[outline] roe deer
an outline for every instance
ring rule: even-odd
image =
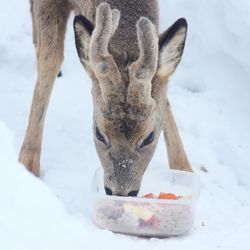
[[[21,150],[19,160],[33,173],[38,177],[40,172],[40,159],[43,129],[45,116],[54,81],[60,69],[63,60],[64,38],[68,16],[71,10],[75,11],[74,27],[76,47],[81,62],[91,77],[93,84],[92,90],[94,111],[93,118],[93,127],[95,146],[104,170],[104,182],[106,193],[110,195],[129,196],[136,196],[140,188],[142,177],[154,153],[161,130],[163,130],[171,169],[192,171],[184,150],[166,95],[169,78],[174,72],[181,59],[185,43],[187,28],[187,21],[182,18],[178,20],[166,31],[159,35],[158,31],[159,19],[158,0],[152,0],[82,0],[30,0],[33,26],[33,41],[36,47],[38,75],[26,135]]]

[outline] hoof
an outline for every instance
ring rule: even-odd
[[[40,175],[40,166],[39,159],[40,157],[38,153],[31,153],[24,150],[21,150],[19,157],[19,162],[25,166],[27,170],[34,174],[35,176],[39,177]]]
[[[62,71],[60,70],[57,76],[58,78],[62,77]]]

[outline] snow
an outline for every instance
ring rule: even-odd
[[[162,240],[158,239],[145,239],[115,234],[98,228],[91,222],[91,182],[95,170],[100,164],[94,148],[92,136],[92,109],[91,82],[79,62],[74,45],[72,22],[73,16],[69,21],[62,78],[56,80],[47,116],[44,136],[41,179],[35,178],[16,161],[27,123],[28,116],[36,75],[35,55],[31,39],[31,21],[28,1],[9,0],[1,3],[0,30],[0,176],[0,249],[6,250],[61,249],[182,249],[248,249],[250,242],[249,238],[250,226],[250,174],[249,169],[250,135],[249,131],[250,123],[250,63],[249,58],[250,2],[243,0],[189,0],[160,0],[161,20],[161,31],[180,17],[186,17],[189,24],[188,38],[182,62],[172,79],[168,93],[185,148],[194,169],[201,179],[201,189],[194,228],[186,235]],[[167,161],[162,137],[150,166],[151,169],[167,168]]]

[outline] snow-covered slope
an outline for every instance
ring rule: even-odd
[[[90,186],[94,171],[100,164],[94,149],[91,126],[92,118],[91,82],[80,64],[76,54],[72,25],[72,17],[69,21],[63,69],[63,78],[57,79],[49,108],[45,128],[42,159],[42,181],[32,176],[20,165],[16,162],[17,156],[25,131],[36,75],[35,56],[31,38],[31,25],[28,1],[9,0],[1,4],[0,27],[0,195],[0,250],[65,249],[218,249],[248,249],[250,242],[249,238],[250,226],[250,178],[248,157],[250,150],[250,63],[249,59],[250,29],[250,2],[243,0],[189,0],[160,0],[161,20],[161,30],[165,29],[179,17],[186,17],[189,24],[188,40],[182,62],[170,84],[169,96],[186,150],[195,171],[200,176],[202,185],[194,229],[189,234],[179,237],[162,240],[156,239],[149,240],[120,235],[98,229],[92,224],[90,216]],[[164,168],[168,167],[162,138],[149,168]]]

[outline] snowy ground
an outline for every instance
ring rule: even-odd
[[[200,176],[202,184],[201,191],[194,228],[189,234],[179,237],[162,240],[156,239],[142,239],[116,234],[98,229],[92,224],[90,216],[90,185],[94,171],[100,164],[94,149],[91,126],[92,118],[91,83],[79,62],[74,45],[72,25],[72,16],[69,23],[66,41],[65,61],[63,67],[63,78],[57,79],[48,112],[45,129],[42,159],[42,176],[40,180],[30,175],[16,160],[26,126],[36,74],[34,51],[31,40],[31,25],[28,1],[8,0],[1,4],[0,27],[0,205],[0,250],[69,249],[208,249],[249,249],[250,215],[250,178],[248,157],[250,150],[250,63],[249,59],[250,31],[250,2],[243,0],[189,0],[161,0],[161,30],[165,29],[179,17],[185,16],[189,23],[189,34],[186,48],[181,65],[172,80],[169,94],[178,126],[188,155],[196,173]],[[150,167],[161,168],[167,167],[166,154],[162,139]],[[205,168],[207,172],[201,170]]]

